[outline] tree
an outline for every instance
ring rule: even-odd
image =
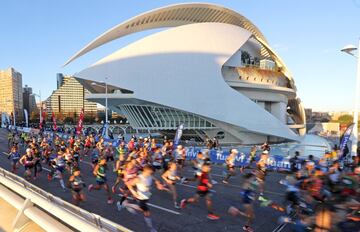
[[[343,115],[339,117],[338,120],[335,120],[341,124],[349,125],[350,124],[353,122],[353,116],[349,115]]]
[[[40,115],[39,111],[32,111],[30,115],[30,122],[38,122],[40,119]]]

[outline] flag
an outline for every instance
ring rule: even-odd
[[[25,109],[24,108],[24,113],[26,125],[27,128],[28,126],[28,111]]]
[[[104,125],[102,129],[102,136],[103,138],[107,138],[108,139],[109,138],[108,133],[109,124],[108,123],[104,123]]]
[[[43,127],[43,122],[45,122],[45,116],[46,118],[45,111],[44,110],[42,111],[41,120],[39,125],[40,131]]]
[[[341,139],[340,145],[341,157],[342,155],[344,150],[347,145],[348,142],[352,134],[353,129],[355,124],[353,123],[351,124],[350,124],[344,133]],[[344,158],[346,157],[342,157],[340,158]]]
[[[84,109],[82,109],[80,113],[79,119],[76,130],[76,134],[79,135],[81,134],[83,126],[84,114]]]
[[[56,117],[55,116],[54,112],[52,112],[52,116],[53,126],[53,130],[56,131],[57,131]]]
[[[179,143],[183,133],[184,125],[185,124],[180,124],[177,129],[174,139],[174,143],[173,141],[174,146],[177,146]]]

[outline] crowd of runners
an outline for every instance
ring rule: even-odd
[[[305,160],[300,160],[298,152],[290,161],[292,169],[280,183],[285,186],[286,190],[283,202],[275,202],[265,195],[266,177],[268,173],[267,162],[271,152],[270,146],[266,143],[260,147],[254,146],[250,150],[248,166],[236,167],[236,158],[239,154],[238,149],[230,149],[230,154],[226,159],[222,184],[211,179],[211,172],[212,162],[206,149],[198,153],[195,159],[190,161],[186,159],[186,149],[181,145],[174,146],[173,141],[165,140],[160,144],[153,138],[144,138],[133,136],[128,142],[121,138],[116,147],[110,142],[106,142],[100,135],[76,136],[69,136],[65,139],[55,134],[33,134],[17,132],[10,132],[8,138],[9,156],[12,172],[18,173],[21,166],[25,167],[24,176],[27,180],[32,181],[39,177],[44,166],[52,171],[46,174],[49,181],[58,180],[61,188],[65,191],[71,192],[74,204],[78,205],[86,199],[86,192],[102,190],[107,193],[107,205],[115,204],[119,211],[125,209],[131,213],[141,212],[144,216],[145,222],[150,231],[156,231],[152,222],[148,202],[152,194],[151,190],[153,185],[159,190],[168,192],[172,197],[174,208],[182,210],[204,198],[206,203],[208,220],[219,220],[218,212],[214,212],[212,198],[212,188],[214,184],[221,184],[225,189],[234,175],[242,175],[240,196],[234,196],[234,199],[239,199],[240,207],[230,206],[227,213],[235,217],[242,217],[245,222],[243,231],[254,231],[253,224],[256,219],[254,209],[254,204],[258,204],[262,207],[269,207],[283,214],[279,219],[279,224],[290,224],[294,231],[360,231],[360,165],[359,156],[354,156],[351,161],[345,164],[336,149],[326,153],[319,161],[310,156]],[[180,200],[181,196],[177,195],[177,183],[196,182],[197,187],[193,197]],[[92,173],[95,180],[91,183],[85,183],[82,178],[80,163],[85,159],[90,159],[92,164]],[[189,177],[183,171],[185,165],[193,167],[194,175]],[[116,175],[115,183],[109,183],[108,175]],[[115,196],[121,196],[115,203]]]

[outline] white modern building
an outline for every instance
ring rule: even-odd
[[[257,144],[265,141],[276,142],[298,140],[298,135],[305,134],[305,113],[301,102],[297,95],[294,81],[286,65],[270,46],[264,36],[256,26],[243,16],[233,10],[217,5],[202,3],[188,3],[172,5],[153,10],[134,17],[105,32],[74,55],[66,64],[71,62],[98,47],[116,39],[135,33],[153,29],[161,29],[118,50],[75,75],[84,84],[90,86],[92,82],[102,83],[106,77],[109,88],[108,95],[101,88],[93,89],[87,99],[103,104],[107,96],[111,109],[125,115],[134,129],[173,133],[179,124],[183,123],[185,127],[185,134],[200,139],[217,136],[222,143]]]

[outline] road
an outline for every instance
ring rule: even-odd
[[[211,221],[206,218],[207,212],[204,200],[202,200],[196,205],[189,205],[186,209],[178,210],[173,207],[172,199],[171,195],[153,188],[152,192],[153,194],[150,200],[150,208],[154,224],[158,231],[164,232],[177,231],[181,232],[226,231],[242,231],[242,227],[247,219],[243,218],[234,218],[227,214],[227,209],[232,205],[241,207],[240,190],[241,192],[242,175],[239,173],[229,181],[229,185],[221,184],[223,168],[222,166],[212,166],[212,178],[218,182],[213,189],[213,205],[215,213],[222,217],[217,221]],[[93,191],[89,193],[86,190],[87,202],[79,205],[84,209],[102,216],[131,229],[135,231],[147,231],[145,223],[141,214],[133,215],[124,210],[118,212],[115,205],[110,205],[106,204],[106,195],[104,191]],[[283,214],[268,207],[260,207],[257,203],[255,209],[256,218],[253,228],[259,232],[264,232],[273,231],[277,226],[278,217]],[[70,191],[63,192],[57,179],[49,182],[46,177],[47,171],[45,169],[39,178],[30,182],[70,203],[72,199]],[[267,176],[265,196],[273,201],[281,203],[283,201],[284,187],[277,182],[285,175],[277,173],[271,173]],[[0,166],[8,170],[10,169],[10,163],[6,156],[2,152],[8,152],[6,139],[8,134],[4,129],[0,129]],[[186,198],[193,196],[196,190],[196,183],[188,183],[183,185],[177,185],[179,199]],[[95,183],[95,178],[93,177],[89,160],[85,160],[80,165],[82,172],[83,178],[87,185]],[[116,177],[111,173],[108,174],[108,183],[112,184]],[[193,175],[189,164],[184,173],[190,177]],[[23,168],[20,168],[19,175],[23,175]],[[115,200],[119,200],[120,196],[114,196]],[[290,230],[287,226],[283,231]]]

